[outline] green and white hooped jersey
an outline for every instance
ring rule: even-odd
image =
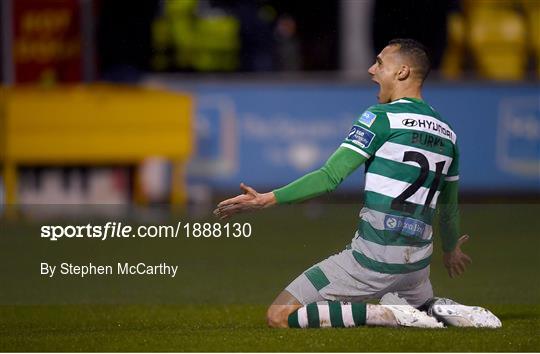
[[[366,165],[365,202],[360,214],[358,230],[351,244],[354,256],[359,263],[368,268],[383,273],[407,273],[421,269],[429,265],[432,252],[432,222],[440,192],[446,182],[458,180],[458,166],[459,154],[456,142],[456,134],[437,112],[420,99],[403,98],[390,103],[372,106],[359,117],[341,146],[352,150],[368,158]]]

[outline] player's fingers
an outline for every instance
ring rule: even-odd
[[[456,275],[458,276],[464,273],[465,269],[465,265],[461,262],[457,262],[455,268],[456,266]]]
[[[456,278],[460,276],[461,276],[462,272],[461,271],[457,271],[457,269],[454,273],[454,278]]]
[[[257,193],[252,187],[248,186],[243,183],[241,183],[240,186],[242,190],[246,193],[253,195],[256,195]]]
[[[232,208],[228,208],[226,209],[221,209],[218,214],[218,217],[221,219],[225,219],[229,218],[237,213],[238,212],[234,209]]]
[[[446,266],[447,270],[447,271],[450,277],[453,278],[455,277],[455,273],[456,273],[455,267],[453,263],[450,263]]]
[[[214,215],[219,218],[222,219],[226,217],[228,217],[228,211],[226,209],[220,208],[218,208],[213,211]]]
[[[455,275],[454,271],[452,267],[448,267],[450,268],[447,268],[448,273],[451,278],[454,278],[455,276]]]
[[[218,219],[222,220],[228,218],[229,216],[230,215],[220,213],[216,213],[215,215]]]
[[[455,275],[457,277],[461,276],[463,273],[463,269],[461,268],[456,268]]]
[[[221,214],[217,217],[221,220],[222,220],[230,218],[231,215],[225,214]]]
[[[218,208],[220,214],[226,214],[234,211],[238,209],[239,204],[228,204],[230,205],[225,205]]]
[[[469,235],[465,234],[466,235],[462,235],[458,240],[458,246],[460,246],[464,243],[469,240]]]
[[[218,208],[223,206],[231,204],[235,202],[235,200],[233,200],[237,197],[233,198],[230,198],[226,200],[222,201],[217,205],[218,207]]]
[[[225,205],[219,204],[217,208],[214,210],[214,214],[222,214],[226,211],[229,206],[230,205]]]
[[[240,189],[241,189],[243,193],[249,193],[248,186],[246,185],[242,182],[241,184],[240,182]]]
[[[469,255],[463,254],[463,258],[465,263],[467,264],[465,265],[470,265],[472,263],[472,259],[468,256]]]
[[[219,218],[220,220],[224,220],[229,218],[231,216],[229,215],[220,215]]]
[[[227,218],[242,212],[248,211],[252,209],[250,205],[245,203],[239,203],[235,204],[232,204],[220,207],[218,212],[220,216],[220,217]]]
[[[242,194],[235,197],[227,199],[228,200],[223,201],[218,204],[218,207],[226,206],[228,205],[240,203],[246,201],[246,195]]]
[[[220,221],[221,220],[227,219],[234,215],[234,213],[228,212],[224,212],[220,213],[218,217],[219,217]]]
[[[216,208],[213,210],[213,214],[216,216],[220,216],[219,215],[221,212],[220,208]]]

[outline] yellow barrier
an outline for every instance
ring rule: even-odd
[[[180,204],[186,200],[182,166],[192,152],[193,138],[192,131],[193,99],[188,95],[150,89],[97,85],[46,89],[32,88],[3,88],[0,97],[0,159],[3,165],[3,176],[6,193],[6,203],[12,204],[17,202],[17,166],[46,165],[93,165],[116,164],[135,165],[150,157],[165,157],[174,163],[171,203]],[[135,199],[142,199],[136,187]]]

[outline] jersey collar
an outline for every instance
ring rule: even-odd
[[[399,100],[405,100],[416,103],[425,104],[427,103],[424,100],[417,98],[404,97]]]

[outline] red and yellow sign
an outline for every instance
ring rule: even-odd
[[[81,81],[83,77],[82,62],[82,49],[80,5],[78,0],[18,0],[12,1],[13,11],[13,34],[12,47],[15,78],[15,83],[46,82],[74,82]]]

